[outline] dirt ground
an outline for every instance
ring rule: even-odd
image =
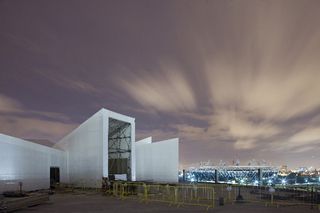
[[[211,208],[207,211],[206,207],[194,206],[182,206],[178,207],[169,205],[165,203],[155,202],[150,202],[146,204],[132,199],[121,200],[115,197],[105,196],[95,193],[78,194],[72,193],[64,194],[58,193],[50,196],[50,201],[44,204],[17,211],[18,213],[44,212],[53,213],[55,212],[60,213],[64,212],[73,213],[91,213],[112,212],[116,213],[123,212],[133,213],[162,212],[196,212],[202,212],[241,213],[264,213],[268,212],[281,213],[299,213],[301,212],[306,213],[311,212],[315,213],[320,211],[316,209],[311,210],[309,206],[301,207],[293,206],[295,207],[266,207],[260,204],[250,204],[246,203],[238,204],[229,204],[222,206],[218,206],[213,209]]]

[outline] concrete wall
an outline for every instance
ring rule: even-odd
[[[103,166],[102,160],[103,141],[103,135],[107,134],[105,129],[103,127],[103,111],[100,110],[65,137],[59,142],[54,146],[66,151],[67,153],[68,170],[69,178],[70,183],[80,186],[84,184],[89,187],[100,187],[101,183]]]
[[[136,173],[137,181],[143,181],[166,182],[178,182],[179,153],[179,139],[177,138],[156,142],[150,144],[151,138],[149,139],[145,139],[136,143]]]
[[[49,189],[50,185],[50,167],[60,167],[60,176],[61,182],[67,182],[67,172],[66,157],[65,152],[17,138],[2,134],[0,134],[0,193],[7,190],[17,190],[19,181],[23,182],[23,190]]]

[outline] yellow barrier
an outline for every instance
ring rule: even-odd
[[[232,186],[232,190],[227,188],[227,184],[176,184],[172,185],[166,184],[158,184],[134,182],[127,182],[115,181],[111,183],[111,186],[104,192],[106,193],[122,199],[136,199],[144,203],[153,202],[151,201],[163,202],[177,207],[187,205],[203,206],[208,208],[215,208],[217,200],[221,201],[220,205],[224,205],[224,200],[228,203],[232,203],[237,202],[237,198],[240,190],[241,197],[243,197],[244,201],[248,202],[265,204],[267,206],[302,205],[310,205],[320,209],[320,205],[311,203],[310,198],[310,193],[301,191],[286,191],[283,189],[277,189],[276,193],[272,194],[268,191],[270,187],[250,186]],[[288,196],[288,200],[283,200],[284,195]]]
[[[76,184],[71,186],[72,192],[74,188],[80,190],[90,190],[100,192],[103,186],[103,193],[114,196],[120,199],[135,199],[141,202],[146,203],[155,201],[167,203],[169,205],[179,207],[185,205],[189,205],[202,206],[208,208],[215,208],[218,200],[223,203],[219,205],[224,205],[224,200],[228,203],[236,203],[239,191],[245,202],[252,203],[258,203],[263,204],[266,206],[289,206],[293,205],[308,206],[312,208],[320,210],[319,198],[320,194],[320,189],[315,186],[313,187],[287,188],[279,187],[275,187],[276,191],[273,193],[269,193],[269,187],[255,186],[232,185],[228,190],[227,184],[204,184],[200,183],[192,184],[160,184],[137,182],[111,181],[107,183],[95,180],[81,180]],[[62,184],[61,184],[56,189],[71,188]],[[89,189],[88,185],[95,186]]]
[[[170,205],[174,205],[178,207],[182,205],[193,205],[204,206],[208,208],[214,208],[215,204],[214,188],[206,186],[184,185],[153,184],[125,182],[112,182],[111,187],[104,192],[110,194],[121,199],[136,198],[142,202],[147,203],[153,201],[164,202]],[[112,194],[111,192],[112,187]]]

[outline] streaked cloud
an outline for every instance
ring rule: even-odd
[[[255,147],[256,145],[256,141],[253,139],[239,139],[234,143],[234,147],[237,149],[251,149]]]
[[[7,134],[18,137],[25,138],[34,138],[45,139],[49,138],[52,140],[56,141],[76,127],[76,124],[70,121],[70,119],[64,115],[60,113],[42,111],[26,110],[23,107],[21,103],[9,97],[0,94],[0,117],[1,133]]]
[[[180,69],[174,66],[170,65],[162,65],[159,70],[154,70],[152,75],[147,75],[149,74],[143,75],[133,76],[130,78],[123,80],[124,79],[119,80],[120,85],[122,85],[131,96],[133,98],[139,103],[143,106],[149,108],[162,111],[187,111],[192,110],[196,108],[196,100],[192,89],[186,78],[182,73]]]
[[[60,75],[60,74],[54,71],[50,70],[36,70],[35,72],[39,75],[48,80],[52,82],[58,86],[64,88],[78,92],[83,93],[85,93],[93,95],[101,94],[101,92],[98,87],[94,86],[93,84],[89,83],[88,79],[82,79],[77,76],[64,75]]]
[[[79,122],[100,108],[105,107],[135,117],[137,126],[137,138],[151,136],[156,140],[179,136],[181,146],[181,163],[185,164],[211,159],[229,161],[238,158],[243,162],[251,158],[269,160],[279,164],[304,165],[313,163],[319,165],[320,159],[319,154],[320,148],[317,133],[320,127],[319,70],[320,41],[319,14],[320,4],[318,0],[262,1],[245,0],[219,1],[198,0],[194,1],[159,1],[151,4],[117,1],[110,3],[103,1],[92,4],[80,1],[75,4],[51,3],[39,1],[35,4],[11,1],[0,8],[0,47],[1,62],[0,83],[1,93],[11,96],[0,96],[1,131],[22,137],[47,136],[51,140],[74,126],[73,120]],[[57,17],[51,7],[61,7],[66,8]],[[71,8],[76,19],[70,17]],[[29,12],[27,16],[19,11]],[[63,128],[55,127],[60,124]]]
[[[19,116],[0,116],[1,133],[8,134],[16,137],[25,138],[45,139],[49,138],[55,142],[56,142],[68,133],[77,126],[77,124],[71,123],[67,123],[34,118],[22,118]]]
[[[163,112],[174,111],[182,118],[174,124],[170,125],[181,138],[210,148],[212,143],[230,150],[229,144],[232,144],[232,151],[239,153],[250,152],[260,154],[267,152],[307,153],[316,149],[317,140],[309,141],[315,136],[320,124],[312,124],[307,115],[318,113],[320,109],[320,99],[316,98],[320,92],[319,75],[319,61],[316,56],[320,55],[320,30],[313,20],[315,13],[309,16],[303,16],[305,11],[297,14],[296,8],[300,7],[297,1],[285,13],[281,12],[288,5],[283,2],[275,3],[257,3],[248,5],[232,1],[222,19],[213,11],[205,13],[211,5],[198,3],[194,9],[184,11],[189,23],[193,24],[192,32],[187,31],[186,41],[191,41],[187,54],[201,69],[197,71],[198,82],[183,70],[176,73],[183,73],[183,79],[189,80],[189,86],[185,86],[185,90],[194,97],[200,97],[208,100],[206,104],[211,110],[205,116],[199,112],[199,108],[204,106],[190,104],[188,115],[181,112],[182,107],[174,102],[167,94],[174,94],[179,98],[179,90],[168,85],[167,81],[155,76],[154,72],[144,73],[138,81],[133,80],[126,88],[128,93],[144,107],[151,107]],[[179,29],[189,28],[182,17],[179,23]],[[202,125],[195,124],[200,118]],[[208,28],[209,24],[218,28]],[[162,88],[170,88],[171,93]],[[198,88],[206,88],[206,92]],[[174,80],[179,83],[181,78]],[[176,99],[181,103],[187,102]],[[166,73],[160,69],[159,73]],[[181,109],[176,111],[172,109]]]
[[[205,141],[209,140],[210,137],[211,139],[211,135],[207,133],[206,129],[204,128],[199,127],[191,125],[183,124],[175,124],[170,126],[176,130],[176,134],[184,140],[189,140],[196,141],[200,139],[202,141],[206,140]]]
[[[295,152],[302,152],[319,149],[320,143],[320,126],[316,126],[318,127],[309,127],[302,130],[298,132],[289,138],[288,142],[284,144],[281,148],[284,150],[292,150]]]
[[[21,106],[19,102],[8,97],[1,94],[0,95],[0,112],[7,112],[5,113],[12,112],[17,112],[21,111]]]
[[[234,2],[230,8],[230,13],[235,12],[226,19],[226,25],[221,33],[225,35],[224,42],[216,46],[218,51],[211,54],[206,54],[203,59],[204,65],[204,73],[211,96],[209,99],[214,111],[210,121],[209,132],[218,132],[233,140],[235,149],[258,149],[267,145],[269,150],[278,150],[278,146],[285,147],[289,150],[299,143],[307,151],[306,147],[313,145],[307,142],[313,131],[307,128],[306,132],[295,136],[288,142],[284,138],[291,138],[293,130],[298,130],[296,122],[309,114],[316,113],[320,108],[320,99],[316,98],[320,91],[320,85],[316,76],[320,76],[319,61],[316,56],[320,54],[320,29],[316,27],[312,21],[312,16],[304,17],[296,14],[293,6],[284,13],[280,10],[288,5],[283,2],[276,4],[269,3],[267,8],[261,4],[253,4],[246,8],[241,4]],[[205,53],[213,51],[202,45],[198,47]],[[302,27],[302,21],[311,21]],[[308,120],[304,120],[304,126],[308,126]],[[297,32],[294,36],[291,32]]]
[[[289,141],[295,144],[305,144],[305,142],[309,142],[318,141],[316,142],[320,143],[320,127],[312,127],[303,130],[297,133],[290,138]]]
[[[177,137],[177,133],[176,131],[168,130],[158,129],[154,129],[156,130],[141,130],[136,133],[136,141],[138,141],[144,139],[148,137],[152,137],[153,139],[153,141],[157,141],[164,140]]]
[[[263,139],[271,137],[281,132],[281,128],[280,128],[275,124],[264,121],[255,121],[251,119],[255,118],[249,113],[246,113],[232,109],[224,109],[217,112],[210,118],[208,131],[212,134],[217,134],[221,137],[228,138],[235,141],[234,147],[237,149],[247,149],[254,148],[257,144],[257,143]]]
[[[94,94],[99,93],[99,90],[91,84],[87,82],[82,80],[77,80],[65,79],[60,83],[63,84],[64,84],[64,86],[69,88],[72,89],[87,93],[91,93]]]

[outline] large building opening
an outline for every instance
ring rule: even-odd
[[[50,188],[55,188],[56,185],[60,183],[60,171],[59,167],[50,167]]]
[[[121,176],[122,178],[131,181],[131,124],[129,123],[118,120],[109,117],[108,141],[108,155],[109,157],[108,162],[108,166],[109,176]]]

